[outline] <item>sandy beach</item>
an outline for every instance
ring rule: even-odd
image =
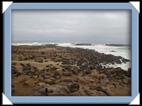
[[[48,45],[30,46],[23,45],[19,46],[12,46],[12,95],[15,96],[131,96],[131,69],[125,70],[125,71],[119,67],[115,68],[106,68],[101,65],[103,63],[112,63],[110,64],[117,63],[127,62],[130,60],[125,59],[120,56],[114,56],[110,54],[106,54],[97,52],[93,50],[82,49],[78,48],[62,47],[54,45]]]

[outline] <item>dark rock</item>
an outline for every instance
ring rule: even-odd
[[[68,71],[63,71],[63,75],[66,76],[72,76],[72,73]]]
[[[103,66],[99,64],[98,63],[95,67],[95,69],[99,70],[103,69]]]
[[[77,75],[77,73],[78,75],[80,70],[78,69],[73,69],[75,70],[71,70],[73,74]]]
[[[47,96],[48,94],[48,89],[44,87],[45,88],[42,88],[35,92],[35,95],[40,96]]]
[[[62,64],[69,64],[69,60],[67,59],[62,59]]]
[[[101,80],[101,84],[102,86],[106,86],[109,82],[109,79],[106,77]]]
[[[37,62],[42,63],[43,61],[43,59],[39,57],[38,56],[35,60],[35,62]]]
[[[33,78],[36,79],[38,78],[38,75],[34,75]]]
[[[109,52],[117,52],[113,50],[112,50]]]
[[[21,65],[23,66],[23,72],[26,73],[30,72],[32,67],[31,66],[30,64],[25,64]]]
[[[46,53],[42,51],[41,54],[44,55]]]
[[[78,74],[80,70],[79,69],[77,66],[74,66],[70,67],[71,72],[76,75]]]
[[[60,79],[61,77],[61,75],[57,72],[55,72],[53,76],[55,79]]]
[[[108,91],[105,87],[99,86],[95,88],[97,89],[96,90],[103,92],[108,96],[111,96],[111,93],[109,92]]]
[[[90,74],[91,72],[91,70],[83,70],[83,75]]]
[[[57,68],[53,66],[49,68],[50,70],[54,71],[58,69],[59,68]]]
[[[70,92],[75,92],[79,90],[79,84],[75,82],[71,82],[73,83],[69,83],[67,86],[67,88],[68,88]]]
[[[115,59],[115,63],[120,64],[122,63],[121,59],[117,59],[116,61]],[[113,63],[114,65],[114,62]]]
[[[127,84],[128,82],[128,80],[126,79],[124,79],[122,80],[124,84]]]
[[[16,67],[14,66],[12,66],[12,74],[16,74],[17,72]]]
[[[126,74],[126,76],[131,77],[131,68],[129,68]]]
[[[53,85],[51,84],[55,84],[55,79],[51,78],[43,80],[48,84]]]
[[[84,62],[80,65],[84,67],[88,66],[88,63],[87,62]]]

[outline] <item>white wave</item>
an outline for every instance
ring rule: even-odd
[[[115,64],[117,63],[113,64],[105,64],[101,63],[100,65],[105,68],[115,68],[119,67],[124,70],[127,71],[130,67],[130,62],[125,62],[127,63]]]
[[[34,45],[32,46],[37,45],[43,45],[41,43],[37,42],[33,42],[31,43],[13,43],[11,44],[15,46],[28,45]]]
[[[57,46],[68,47],[73,47],[73,44],[71,43],[57,43]]]
[[[111,54],[115,56],[120,56],[126,59],[130,59],[130,49],[128,47],[116,46],[112,46],[100,45],[96,45],[95,48],[95,50],[101,53],[110,54]]]

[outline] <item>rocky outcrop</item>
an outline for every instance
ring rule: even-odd
[[[79,89],[79,84],[75,82],[72,82],[68,84],[67,87],[71,93],[74,92],[78,91]]]
[[[63,47],[59,47],[55,45],[47,45],[45,46],[20,46],[12,47],[12,95],[16,95],[45,96],[131,96],[131,68],[125,71],[119,67],[115,68],[104,67],[105,64],[115,64],[115,63],[119,64],[124,63],[130,61],[119,56],[108,55],[91,50],[75,48]]]

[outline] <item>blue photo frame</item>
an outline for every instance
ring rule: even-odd
[[[14,104],[60,104],[58,103],[65,104],[114,104],[129,104],[134,100],[137,95],[139,95],[139,83],[138,79],[139,74],[138,61],[139,56],[138,52],[138,41],[139,29],[138,25],[139,21],[139,13],[135,7],[130,3],[13,3],[3,12],[4,18],[4,80],[3,78],[4,84],[4,90],[3,94]],[[30,9],[34,10],[38,9],[42,10],[47,9],[53,9],[51,10],[58,9],[63,9],[68,10],[72,9],[79,10],[77,9],[90,10],[97,9],[102,10],[100,9],[115,10],[127,10],[131,11],[131,35],[132,41],[131,39],[132,52],[131,56],[132,61],[131,84],[131,96],[82,96],[12,96],[11,93],[11,14],[12,10],[30,10]]]

